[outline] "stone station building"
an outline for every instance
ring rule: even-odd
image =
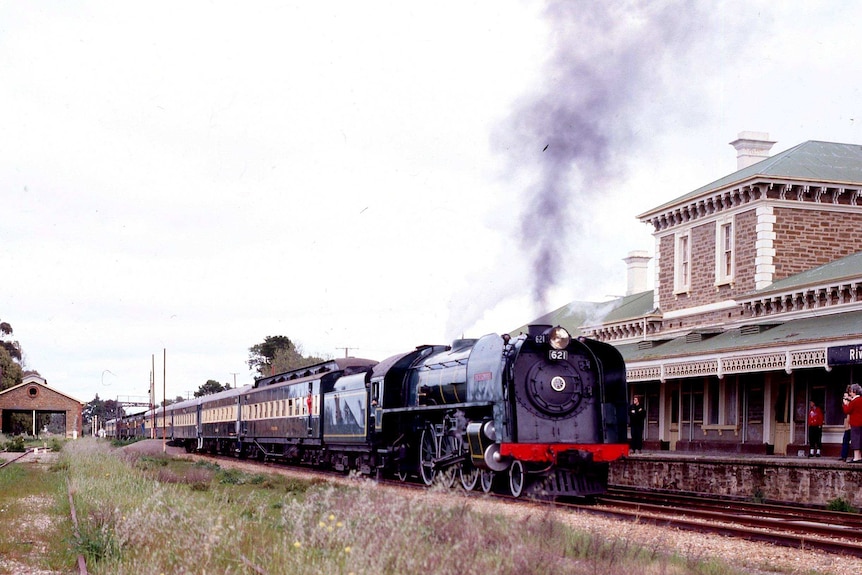
[[[843,430],[842,397],[846,386],[862,380],[862,145],[807,141],[769,158],[769,134],[744,132],[732,144],[738,151],[737,171],[638,216],[641,222],[652,226],[655,240],[655,288],[645,292],[648,253],[635,251],[629,256],[629,295],[607,304],[570,304],[538,319],[535,323],[560,324],[574,332],[614,344],[625,357],[630,394],[643,397],[647,411],[645,445],[649,450],[796,455],[806,448],[808,401],[813,400],[824,410],[824,455],[838,456]],[[605,313],[599,322],[587,322],[600,306]]]

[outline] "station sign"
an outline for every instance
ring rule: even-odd
[[[831,366],[838,365],[845,365],[862,364],[862,344],[857,345],[841,346],[831,347],[827,348],[827,364]]]

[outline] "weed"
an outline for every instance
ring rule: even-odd
[[[91,511],[86,521],[79,522],[79,535],[73,542],[73,548],[76,553],[83,555],[90,566],[99,562],[119,555],[119,545],[114,535],[116,519],[114,510],[107,507],[100,507]]]
[[[4,446],[4,450],[10,452],[24,452],[26,449],[23,436],[15,436],[10,440],[6,442]]]
[[[841,512],[858,513],[859,510],[854,506],[847,500],[841,497],[833,499],[828,502],[826,508],[828,510]]]

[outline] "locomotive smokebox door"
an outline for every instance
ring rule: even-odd
[[[513,363],[511,386],[515,397],[515,419],[518,431],[517,441],[521,443],[566,443],[589,444],[602,442],[601,424],[602,418],[601,398],[596,397],[600,378],[600,367],[591,351],[579,341],[573,338],[561,327],[531,326],[530,334],[521,346]]]

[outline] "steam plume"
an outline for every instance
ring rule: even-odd
[[[512,166],[530,173],[533,184],[521,197],[524,208],[519,229],[521,242],[532,263],[532,294],[538,314],[547,312],[547,290],[560,282],[565,260],[577,259],[577,242],[585,240],[578,231],[589,219],[589,196],[610,186],[613,178],[621,176],[625,155],[634,149],[639,131],[649,128],[651,121],[643,117],[664,95],[662,76],[669,62],[681,61],[698,33],[708,7],[701,3],[673,2],[582,2],[560,1],[549,4],[546,13],[552,39],[552,52],[546,66],[546,83],[519,103],[509,121],[501,129],[498,137]]]

